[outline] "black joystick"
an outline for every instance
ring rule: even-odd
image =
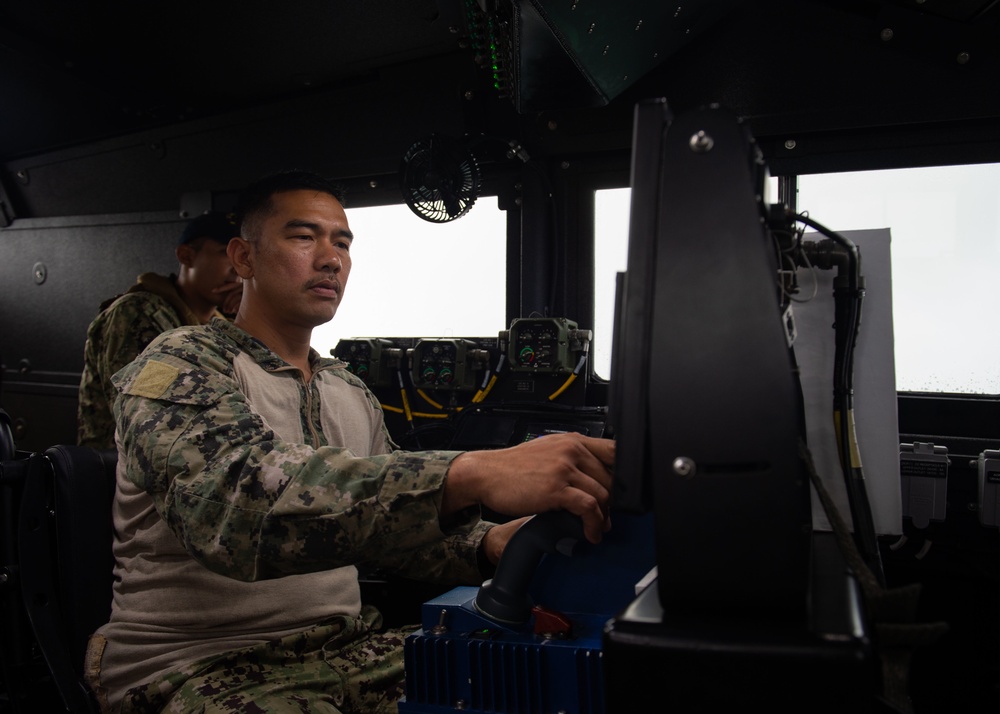
[[[570,556],[575,543],[584,538],[582,519],[567,511],[552,511],[534,516],[517,530],[506,546],[493,578],[483,583],[474,601],[475,608],[483,615],[495,621],[512,624],[524,624],[531,615],[532,603],[527,593],[532,577],[544,553],[560,552]]]

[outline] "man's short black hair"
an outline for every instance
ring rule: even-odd
[[[296,169],[280,171],[263,177],[248,185],[240,194],[236,207],[236,213],[239,218],[240,233],[245,239],[253,240],[258,237],[260,221],[272,210],[272,197],[279,193],[301,190],[311,190],[328,194],[336,198],[343,206],[345,201],[343,187],[314,172]]]

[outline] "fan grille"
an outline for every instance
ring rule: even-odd
[[[434,135],[411,145],[402,159],[401,172],[401,186],[405,202],[415,214],[427,221],[441,223],[451,221],[465,215],[475,203],[480,191],[480,170],[475,158],[460,141],[449,137]]]

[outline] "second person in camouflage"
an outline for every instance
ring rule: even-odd
[[[150,272],[143,273],[128,291],[105,302],[88,328],[84,354],[84,364],[78,396],[78,444],[103,449],[115,448],[112,409],[117,393],[110,379],[120,369],[136,358],[153,339],[164,331],[185,325],[206,324],[221,308],[234,313],[239,304],[241,286],[226,253],[228,241],[239,232],[233,216],[220,213],[208,213],[189,221],[175,250],[179,263],[178,274],[165,276]]]

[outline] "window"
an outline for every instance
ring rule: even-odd
[[[892,289],[897,391],[1000,394],[1000,335],[993,327],[1000,305],[994,284],[996,267],[1000,262],[1000,165],[988,164],[798,176],[797,209],[836,232],[887,227],[891,229]],[[629,213],[628,188],[597,192],[595,203],[595,256],[596,260],[594,368],[602,377],[610,374],[610,337],[613,333],[614,272],[625,269]],[[770,200],[776,200],[777,192],[772,184]]]
[[[443,337],[460,336],[493,337],[505,328],[506,214],[499,210],[495,197],[481,197],[469,213],[456,221],[440,224],[425,222],[404,205],[346,209],[347,216],[355,238],[351,250],[353,264],[343,302],[333,320],[313,331],[312,346],[325,357],[341,338],[361,337]]]
[[[891,231],[893,320],[897,390],[909,391],[1000,394],[1000,334],[993,328],[1000,304],[995,286],[995,271],[1000,255],[1000,164],[938,167],[799,176],[796,208],[835,231],[888,227]]]
[[[594,373],[606,379],[610,376],[611,355],[614,331],[614,311],[617,273],[626,270],[627,262],[629,227],[630,197],[631,192],[629,188],[599,190],[595,192],[595,239],[594,332],[591,356]]]

